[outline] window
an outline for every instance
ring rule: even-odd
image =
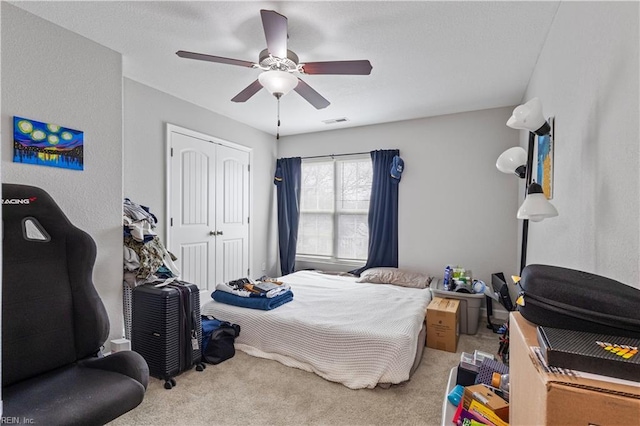
[[[301,173],[301,207],[297,249],[297,255],[320,257],[331,260],[366,260],[368,249],[368,212],[372,181],[372,164],[369,156],[316,161],[303,161]]]

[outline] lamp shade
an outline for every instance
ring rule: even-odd
[[[277,70],[270,70],[264,72],[259,75],[258,79],[261,85],[265,88],[272,94],[278,97],[286,95],[298,85],[298,79],[289,72]]]
[[[540,185],[534,182],[529,186],[525,200],[518,210],[517,215],[517,219],[527,219],[534,222],[538,222],[548,218],[558,216],[558,212],[554,206],[547,200]]]
[[[511,116],[506,123],[507,126],[516,129],[521,129],[530,131],[539,135],[544,135],[550,133],[550,127],[543,116],[541,101],[536,97],[527,102],[526,103],[515,108]]]
[[[527,157],[527,152],[521,147],[512,147],[503,152],[497,159],[496,166],[502,173],[514,173],[522,178],[525,176]]]

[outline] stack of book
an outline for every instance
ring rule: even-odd
[[[460,402],[453,418],[453,423],[459,425],[479,425],[502,426],[508,426],[509,414],[509,403],[491,390],[488,386],[481,384],[469,386],[464,388],[463,398]]]

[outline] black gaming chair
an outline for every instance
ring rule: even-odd
[[[100,425],[110,421],[139,405],[143,399],[148,381],[148,367],[141,355],[131,351],[118,352],[106,357],[100,356],[100,350],[109,333],[109,322],[105,308],[92,282],[92,273],[96,255],[96,244],[88,234],[72,225],[59,207],[45,191],[36,187],[12,184],[2,184],[3,251],[2,302],[2,382],[3,418],[13,418],[39,425]]]

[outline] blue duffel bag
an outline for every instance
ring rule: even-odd
[[[218,364],[234,356],[235,354],[235,349],[234,345],[235,339],[240,333],[240,326],[226,321],[221,321],[211,316],[206,316],[202,315],[202,355],[203,361],[212,364]]]

